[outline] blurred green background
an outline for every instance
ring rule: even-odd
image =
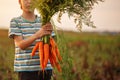
[[[68,80],[120,80],[120,33],[110,32],[82,32],[78,33],[76,32],[65,31],[62,33],[62,35],[60,31],[60,36],[64,36],[64,40],[66,41],[67,49],[69,54],[73,59],[73,65],[71,69],[70,69],[72,77]],[[13,40],[8,38],[8,30],[2,30],[1,28],[0,33],[0,80],[17,80],[17,72],[16,74],[13,70],[14,58],[14,45]],[[55,80],[61,80],[59,76],[59,75],[56,74],[52,79]]]

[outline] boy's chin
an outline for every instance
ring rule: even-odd
[[[25,10],[30,13],[34,12],[34,10],[30,9],[29,10]]]
[[[27,12],[34,12],[34,10],[30,10]]]

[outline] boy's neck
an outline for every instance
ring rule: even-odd
[[[22,17],[29,21],[35,21],[35,16],[34,12],[23,12]]]

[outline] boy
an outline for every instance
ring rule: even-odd
[[[44,77],[44,80],[50,80],[52,75],[52,68],[50,63],[48,63],[46,68],[45,71],[44,76],[42,71],[41,71],[39,58],[38,53],[38,51],[37,51],[35,56],[31,58],[31,52],[36,43],[42,39],[40,38],[46,35],[50,35],[54,36],[54,33],[52,33],[52,25],[49,23],[48,23],[43,26],[39,26],[41,25],[40,21],[41,21],[40,17],[39,17],[34,14],[34,10],[30,10],[31,0],[19,0],[19,3],[23,12],[21,16],[17,17],[12,19],[10,23],[9,33],[9,37],[14,39],[15,45],[15,55],[14,66],[14,70],[18,72],[18,79],[21,80],[43,80]]]

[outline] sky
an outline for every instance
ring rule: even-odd
[[[92,18],[91,18],[94,23],[96,26],[96,28],[92,28],[87,26],[83,26],[82,31],[120,31],[120,0],[105,0],[105,2],[101,2],[98,4],[97,4],[94,6],[91,15],[92,13]],[[18,0],[0,0],[0,28],[3,28],[8,29],[10,25],[10,22],[11,18],[16,17],[20,15],[21,15],[22,12],[19,5]],[[65,30],[69,30],[76,31],[77,29],[76,30],[74,22],[71,18],[70,20],[66,14],[64,15],[63,16],[61,22],[61,24],[56,22],[55,24],[61,29]],[[56,20],[56,15],[54,18],[55,22]]]

